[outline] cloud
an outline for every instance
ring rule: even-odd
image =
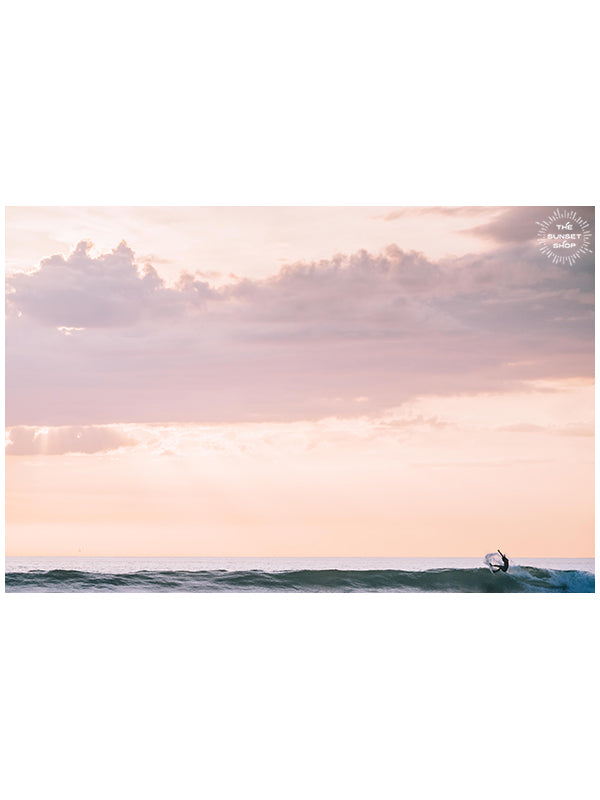
[[[454,217],[466,217],[486,215],[492,214],[503,209],[503,207],[487,206],[432,206],[428,207],[405,207],[389,213],[379,218],[388,221],[393,221],[397,219],[412,216],[435,215]]]
[[[7,304],[9,313],[17,311],[41,323],[65,329],[113,327],[134,325],[144,320],[168,319],[186,312],[187,307],[196,308],[212,294],[207,282],[197,280],[183,284],[176,290],[168,288],[153,266],[148,264],[141,268],[137,268],[133,253],[123,241],[112,253],[93,258],[90,254],[92,243],[82,240],[67,259],[59,254],[43,260],[38,270],[32,273],[18,273],[7,278]]]
[[[137,440],[116,428],[93,426],[72,426],[49,428],[27,427],[16,426],[8,429],[8,439],[5,451],[7,455],[60,455],[68,453],[83,453],[88,454],[112,451],[122,447],[137,445]]]
[[[378,428],[386,430],[402,430],[418,428],[441,429],[449,427],[451,423],[436,416],[426,417],[422,415],[418,415],[410,417],[402,418],[384,419],[377,423]]]
[[[540,223],[556,210],[557,206],[547,206],[543,207],[531,206],[529,207],[516,207],[504,209],[490,221],[465,230],[463,232],[487,238],[499,243],[520,243],[536,240],[539,229],[538,223]],[[595,211],[594,207],[584,207],[568,206],[570,211],[574,211],[588,221],[594,227]]]
[[[541,433],[565,436],[576,436],[593,437],[595,434],[595,427],[593,423],[579,422],[570,423],[566,425],[541,425],[523,422],[521,423],[516,423],[498,428],[498,431],[514,433]]]
[[[435,261],[393,245],[376,254],[361,251],[317,262],[291,264],[265,280],[232,279],[216,288],[199,273],[185,273],[169,288],[150,264],[139,268],[132,251],[124,244],[94,259],[89,243],[80,243],[69,257],[55,256],[42,262],[40,269],[7,278],[6,369],[6,412],[8,425],[101,425],[119,422],[194,422],[283,421],[357,415],[357,396],[361,413],[378,413],[419,395],[512,390],[530,381],[593,375],[593,259],[579,260],[573,268],[553,265],[532,245],[506,245],[484,254]]]

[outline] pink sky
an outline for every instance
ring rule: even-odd
[[[515,555],[593,556],[594,309],[593,260],[587,255],[570,267],[554,265],[536,249],[536,224],[551,208],[461,208],[7,209],[6,425],[7,555],[479,555],[499,546]]]

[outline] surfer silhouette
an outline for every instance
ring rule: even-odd
[[[507,572],[509,565],[509,559],[498,549],[497,553],[498,552],[502,558],[503,562],[502,566],[497,565],[497,568],[494,568],[493,571],[494,573],[500,571]]]

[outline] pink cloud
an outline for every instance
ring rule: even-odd
[[[530,206],[507,208],[487,222],[465,230],[464,233],[475,234],[501,243],[510,242],[523,242],[536,240],[539,229],[537,224],[546,218],[555,210],[557,206]],[[595,218],[595,208],[591,206],[583,207],[569,206],[569,210],[574,212],[590,222],[593,227]]]
[[[531,245],[506,246],[487,254],[437,261],[391,246],[377,255],[363,251],[314,263],[296,263],[265,280],[236,279],[215,289],[200,274],[185,273],[169,288],[152,266],[138,267],[133,252],[123,243],[112,252],[93,259],[89,243],[80,243],[70,256],[47,258],[35,272],[13,275],[7,279],[7,424],[12,425],[63,425],[145,421],[208,422],[306,419],[357,414],[355,397],[365,397],[360,413],[376,413],[418,395],[510,390],[534,379],[593,375],[593,261],[580,260],[573,269],[553,266]]]
[[[88,454],[111,451],[119,448],[136,444],[136,440],[132,437],[115,428],[90,426],[70,426],[50,428],[22,427],[18,426],[8,429],[9,439],[6,448],[6,455],[60,455],[68,453],[83,453]]]
[[[504,207],[484,206],[431,206],[429,207],[406,207],[390,212],[382,217],[386,221],[393,221],[401,218],[413,216],[436,215],[451,217],[487,216],[492,215],[504,210]]]

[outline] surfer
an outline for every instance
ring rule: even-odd
[[[497,568],[493,569],[493,572],[497,572],[500,571],[507,572],[509,565],[509,559],[498,549],[497,553],[498,552],[502,558],[503,562],[502,566],[498,565]]]

